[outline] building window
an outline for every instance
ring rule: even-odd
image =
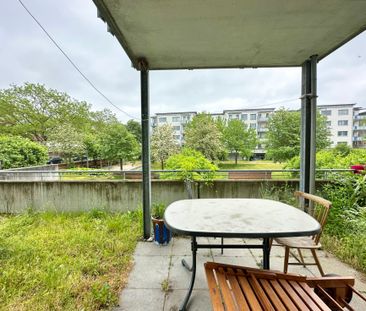
[[[173,117],[172,120],[172,122],[180,122],[181,118],[179,117]]]
[[[331,125],[331,121],[326,121],[326,124],[329,128]]]
[[[348,126],[348,120],[339,120],[338,122],[338,126]]]
[[[179,126],[173,126],[173,130],[176,131],[180,131],[181,127]]]
[[[250,114],[250,120],[256,120],[256,114]]]
[[[248,119],[248,115],[246,114],[242,114],[241,116],[241,120],[246,121]]]
[[[330,116],[332,111],[330,110],[323,110],[322,109],[321,114],[325,116]]]
[[[179,140],[180,140],[180,135],[173,135],[174,139]]]
[[[166,123],[167,122],[167,118],[165,117],[159,117],[158,122],[161,123]]]
[[[251,123],[250,126],[250,128],[256,129],[256,124],[255,123]]]
[[[349,114],[349,110],[347,109],[339,109],[338,111],[338,115],[348,115]]]
[[[338,131],[338,135],[339,137],[344,136],[348,136],[348,132],[346,131]]]

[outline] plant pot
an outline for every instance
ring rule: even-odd
[[[154,240],[156,244],[161,245],[167,245],[171,239],[172,235],[171,231],[165,226],[164,220],[160,219],[152,218],[153,227],[154,233]]]

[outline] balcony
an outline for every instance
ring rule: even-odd
[[[356,142],[359,141],[363,141],[366,139],[363,137],[353,136],[352,139],[352,141]]]
[[[353,126],[353,130],[366,130],[366,126]]]
[[[366,115],[356,115],[352,117],[354,118],[352,119],[357,120],[365,120],[366,119]]]

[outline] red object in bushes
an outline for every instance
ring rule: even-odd
[[[365,166],[364,165],[360,165],[360,164],[358,165],[352,165],[351,168],[352,169],[354,174],[359,174],[362,172],[359,172],[365,170]]]

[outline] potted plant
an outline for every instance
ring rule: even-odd
[[[171,231],[166,227],[163,218],[166,207],[164,204],[160,203],[155,203],[152,207],[152,219],[154,234],[154,241],[159,245],[167,245],[171,239],[172,235]]]

